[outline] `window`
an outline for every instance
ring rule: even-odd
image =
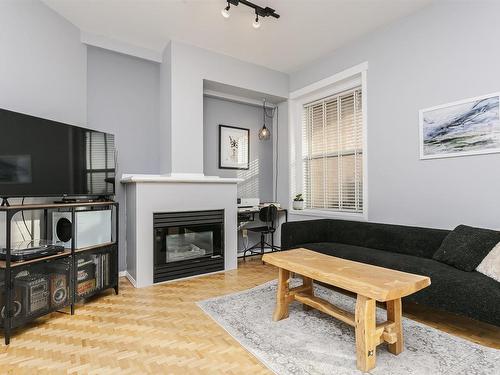
[[[302,118],[302,186],[306,209],[317,209],[344,212],[363,213],[363,133],[362,90],[360,86],[344,92],[303,105]]]
[[[109,193],[108,181],[105,179],[111,179],[115,177],[114,140],[114,136],[104,133],[89,131],[85,134],[86,154],[86,163],[87,185],[88,192],[91,194],[101,194],[105,195]]]

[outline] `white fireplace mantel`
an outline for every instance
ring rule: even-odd
[[[121,183],[126,184],[131,183],[146,182],[181,183],[238,183],[243,181],[243,179],[237,178],[222,178],[218,176],[206,176],[202,174],[170,174],[166,175],[154,174],[123,174],[121,179]]]

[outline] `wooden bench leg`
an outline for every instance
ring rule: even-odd
[[[367,372],[374,368],[376,363],[376,344],[374,339],[376,327],[376,316],[375,318],[376,304],[374,300],[358,294],[355,311],[355,326],[356,346],[357,368],[362,371]]]
[[[311,296],[314,296],[313,281],[314,280],[305,276],[303,276],[302,275],[303,285],[309,288],[302,293],[304,293]],[[306,311],[310,310],[313,308],[311,306],[304,304],[303,305],[303,309]]]
[[[289,285],[290,271],[280,268],[279,269],[278,280],[277,295],[276,306],[273,317],[274,322],[288,317],[289,313]]]
[[[396,334],[397,340],[394,344],[388,344],[388,350],[392,353],[396,355],[400,354],[404,349],[404,343],[402,327],[402,306],[401,299],[395,299],[397,300],[388,301],[386,302],[387,314],[387,320],[395,323],[394,328],[394,333]]]

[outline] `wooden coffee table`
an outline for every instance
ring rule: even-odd
[[[263,255],[263,261],[279,268],[277,299],[273,320],[278,321],[288,317],[289,311],[289,304],[294,301],[302,302],[305,308],[315,308],[348,324],[355,327],[357,368],[366,372],[374,368],[376,363],[376,347],[384,342],[388,343],[388,350],[396,355],[403,351],[402,311],[401,298],[416,292],[430,285],[430,278],[343,259],[300,248],[298,249]],[[348,312],[320,298],[314,296],[313,287],[313,279],[357,294],[355,313]],[[376,301],[386,302],[387,310],[387,322],[376,324]],[[301,276],[303,280],[303,285],[293,288],[289,288],[289,281],[291,271]]]

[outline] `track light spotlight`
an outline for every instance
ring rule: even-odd
[[[261,24],[260,25],[258,14],[256,14],[256,17],[252,24],[252,26],[256,29],[260,28]]]
[[[224,18],[229,18],[230,16],[229,9],[230,11],[230,6],[229,2],[228,2],[226,7],[221,10],[221,13]]]

